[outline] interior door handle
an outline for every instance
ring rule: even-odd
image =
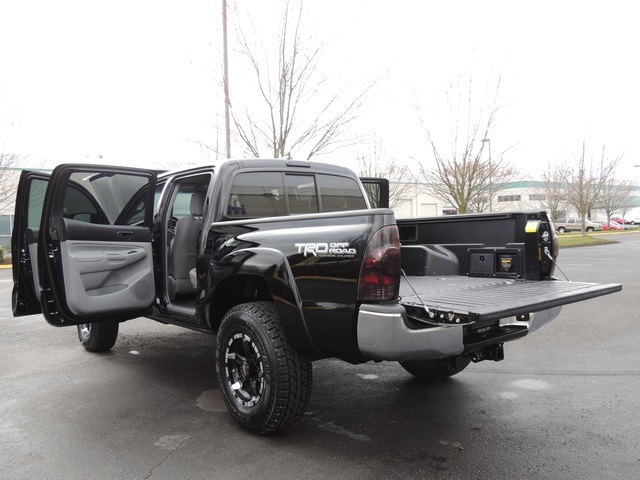
[[[123,239],[127,240],[132,238],[133,234],[133,232],[127,231],[118,231],[117,234],[117,236],[119,239]]]

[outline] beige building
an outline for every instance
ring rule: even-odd
[[[395,189],[397,198],[391,200],[397,218],[405,218],[444,215],[458,213],[454,206],[444,203],[429,193],[423,184],[415,183],[406,183]],[[499,212],[533,210],[545,210],[547,206],[547,200],[543,182],[531,180],[511,182],[504,186],[494,195],[490,207],[484,211]],[[638,188],[638,194],[632,204],[638,206],[627,213],[627,218],[635,218],[640,217],[640,188]],[[561,206],[560,216],[577,216],[577,212],[567,203]],[[601,210],[595,209],[591,213],[591,220],[606,220],[606,214]]]
[[[1,172],[3,178],[1,179],[0,184],[2,188],[2,198],[4,198],[4,192],[9,192],[9,197],[7,200],[0,202],[0,246],[10,246],[11,240],[11,234],[13,227],[14,202],[13,195],[17,189],[18,182],[20,174],[20,170],[16,169],[7,169]]]

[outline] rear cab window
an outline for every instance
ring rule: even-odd
[[[273,171],[259,172],[239,172],[233,179],[226,211],[226,219],[257,218],[326,212],[333,212],[363,209],[367,208],[363,193],[358,182],[354,178],[325,174],[306,174],[277,172]]]
[[[367,208],[365,200],[357,182],[353,178],[335,176],[322,174],[318,174],[317,178],[321,194],[323,212],[328,212],[354,210],[363,209]]]
[[[285,174],[287,196],[289,208],[289,214],[294,214],[319,213],[318,207],[317,188],[314,176],[310,175],[305,175]]]

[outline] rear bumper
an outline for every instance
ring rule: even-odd
[[[374,360],[402,361],[436,359],[461,354],[465,351],[464,332],[464,327],[455,325],[441,326],[417,329],[408,328],[406,320],[406,312],[403,306],[398,304],[384,304],[380,305],[364,305],[360,307],[357,322],[357,336],[358,346],[362,354]],[[528,321],[517,321],[515,317],[508,317],[500,320],[500,325],[510,329],[519,328],[527,331],[522,334],[536,330],[546,323],[557,317],[562,307],[555,307],[550,309],[530,314]],[[494,337],[492,343],[497,344],[503,341],[500,337]]]

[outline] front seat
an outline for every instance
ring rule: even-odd
[[[205,200],[205,192],[196,192],[191,196],[190,205],[190,214],[179,219],[176,223],[174,237],[169,247],[169,264],[168,291],[170,300],[173,301],[177,294],[194,293],[195,289],[192,285],[189,272],[195,268],[196,254],[196,247],[200,228],[202,221],[202,217]]]

